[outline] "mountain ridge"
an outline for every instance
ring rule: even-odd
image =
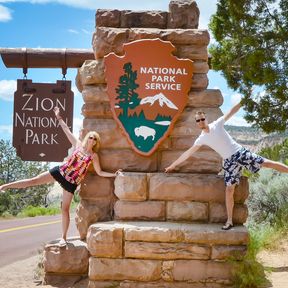
[[[258,128],[246,126],[242,126],[224,125],[226,130],[232,137],[237,142],[247,148],[254,152],[257,152],[266,147],[271,147],[275,145],[283,142],[288,136],[288,131],[282,133],[278,132],[275,132],[268,134]]]

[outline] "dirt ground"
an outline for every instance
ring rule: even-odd
[[[37,288],[41,287],[46,288],[86,288],[88,285],[88,279],[77,280],[73,279],[64,282],[59,282],[53,286],[49,285],[42,285],[43,277],[43,270],[38,267],[38,263],[41,263],[40,254],[27,259],[20,261],[14,263],[0,268],[0,287],[11,288]]]
[[[266,287],[281,288],[288,288],[288,238],[280,242],[276,250],[272,251],[266,250],[259,253],[257,257],[258,260],[263,266],[267,272],[265,272],[267,280],[272,283]]]
[[[41,262],[40,255],[16,262],[10,265],[0,268],[0,287],[11,288],[37,288],[41,287],[46,288],[86,288],[88,285],[88,279],[71,279],[71,281],[59,282],[52,286],[47,284],[43,286],[42,281],[43,277],[42,273],[43,273],[42,269],[38,267],[38,263]],[[288,288],[288,239],[283,240],[275,251],[262,251],[258,256],[258,260],[264,267],[266,270],[271,272],[265,272],[268,281],[267,288]]]

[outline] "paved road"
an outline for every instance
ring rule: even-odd
[[[53,216],[43,216],[9,220],[0,220],[0,267],[10,264],[16,261],[25,259],[40,253],[38,252],[43,250],[44,245],[48,242],[56,239],[61,236],[61,215],[57,215]],[[74,219],[74,215],[71,215],[71,220],[68,237],[78,236],[78,231],[77,231]]]

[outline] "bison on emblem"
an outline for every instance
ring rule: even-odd
[[[156,139],[155,138],[156,131],[152,128],[145,126],[139,126],[141,127],[136,127],[134,130],[136,136],[138,137],[142,136],[146,141],[147,137],[152,136],[152,140]]]

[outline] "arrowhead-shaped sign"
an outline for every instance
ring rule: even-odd
[[[179,59],[175,56],[171,54],[176,48],[169,42],[158,39],[144,39],[124,44],[125,55],[121,56],[111,53],[105,56],[105,71],[107,83],[107,90],[110,100],[111,109],[115,120],[118,122],[134,151],[142,155],[148,156],[152,154],[166,137],[168,136],[178,118],[186,105],[193,75],[192,67],[192,61],[187,59]]]

